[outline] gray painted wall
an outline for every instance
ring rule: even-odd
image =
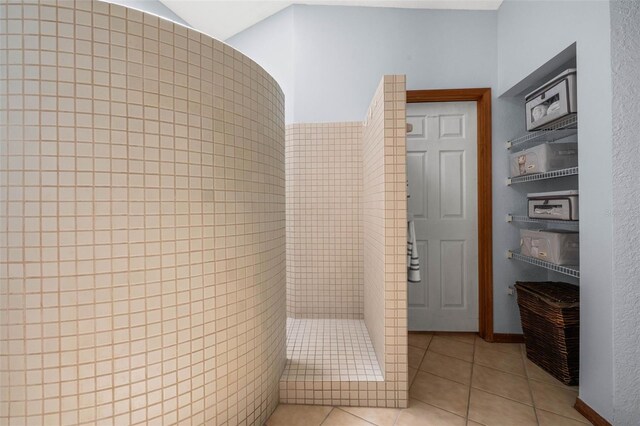
[[[580,398],[607,419],[613,418],[613,380],[612,267],[612,225],[611,204],[612,200],[611,91],[610,36],[609,4],[605,1],[557,1],[551,2],[506,0],[498,12],[498,85],[501,92],[508,89],[573,42],[577,42],[578,90],[578,104],[580,127],[579,166],[580,170],[581,292],[581,345]]]
[[[613,107],[613,190],[614,316],[614,354],[615,358],[614,419],[616,425],[637,425],[640,417],[640,317],[637,310],[640,305],[640,258],[637,243],[640,239],[640,210],[637,203],[640,198],[640,168],[636,165],[640,154],[640,1],[611,1],[611,51]]]
[[[191,27],[188,23],[181,18],[159,0],[100,0],[107,2],[117,4],[147,12],[186,26]]]

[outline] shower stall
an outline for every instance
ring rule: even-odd
[[[286,127],[287,305],[287,361],[280,385],[280,400],[287,403],[382,407],[405,407],[407,403],[407,380],[406,217],[406,129],[405,110],[406,92],[404,76],[384,76],[375,93],[363,122],[319,123],[300,123]]]

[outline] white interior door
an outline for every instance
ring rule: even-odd
[[[478,331],[477,157],[477,118],[475,102],[407,103],[407,122],[413,125],[413,130],[407,134],[408,214],[415,221],[416,237],[420,260],[421,282],[408,284],[409,330],[451,331]]]

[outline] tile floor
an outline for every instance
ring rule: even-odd
[[[289,319],[287,321],[287,360],[281,381],[382,381],[383,377],[364,320],[340,319]]]
[[[267,422],[268,426],[368,425],[387,426],[433,425],[444,426],[454,425],[517,426],[537,425],[544,426],[581,426],[589,422],[572,408],[577,396],[577,388],[564,385],[526,359],[523,346],[518,344],[491,344],[471,334],[417,334],[409,333],[410,404],[408,409],[341,407],[292,405],[280,405]]]

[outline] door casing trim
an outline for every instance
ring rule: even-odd
[[[491,88],[469,88],[462,89],[407,90],[406,103],[446,102],[475,101],[477,105],[477,177],[478,217],[478,290],[479,336],[488,341],[493,341],[494,337],[493,326],[493,282],[492,229],[492,143]]]

